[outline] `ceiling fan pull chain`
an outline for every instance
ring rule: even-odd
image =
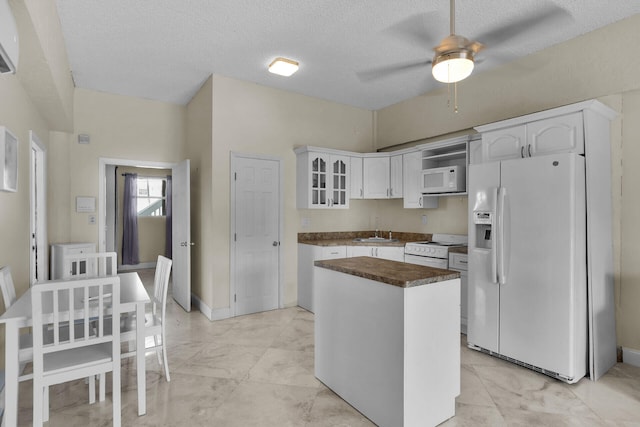
[[[457,82],[454,82],[454,113],[458,113],[457,93]]]

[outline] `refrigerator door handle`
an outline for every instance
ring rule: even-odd
[[[492,238],[493,242],[491,252],[491,283],[498,283],[497,254],[497,242],[498,238],[497,225],[499,220],[497,216],[498,210],[498,206],[496,206],[496,213],[495,224],[493,224],[494,232]],[[493,198],[498,204],[498,196],[499,188],[493,188]]]
[[[499,187],[497,195],[497,231],[496,242],[497,270],[498,284],[503,286],[506,282],[505,265],[505,240],[504,236],[505,228],[504,224],[505,220],[504,216],[505,210],[506,187]]]

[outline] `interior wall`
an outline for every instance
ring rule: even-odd
[[[138,216],[138,223],[139,258],[140,264],[156,263],[158,255],[165,255],[166,229],[166,216],[152,216],[142,217]],[[169,169],[159,169],[118,166],[116,169],[116,194],[107,194],[107,198],[115,201],[116,207],[116,234],[115,238],[116,250],[118,254],[118,265],[122,266],[122,256],[124,191],[125,173],[135,173],[143,177],[166,177],[173,172]]]
[[[614,261],[614,271],[616,279],[618,345],[640,349],[640,294],[640,281],[630,257],[639,250],[640,224],[624,218],[638,218],[638,194],[632,187],[633,171],[640,167],[640,157],[635,148],[640,137],[640,130],[636,126],[638,114],[636,106],[637,90],[640,86],[640,57],[628,54],[628,46],[640,44],[640,14],[529,56],[490,72],[483,73],[481,63],[472,77],[458,84],[459,113],[447,108],[447,91],[446,87],[377,111],[377,148],[435,136],[588,99],[596,98],[620,113],[620,117],[612,122],[611,134]],[[453,203],[434,210],[424,210],[428,218],[448,216],[461,219],[466,213],[466,203]],[[389,207],[389,213],[402,223],[416,224],[416,214],[408,210],[394,210]],[[438,212],[446,207],[446,213]]]
[[[213,235],[214,225],[212,220],[213,194],[211,190],[212,182],[212,151],[213,81],[210,76],[187,106],[187,134],[186,157],[190,159],[191,171],[190,183],[191,187],[191,225],[192,241],[196,243],[191,249],[192,293],[211,308],[213,299],[213,271],[212,264],[208,259],[213,252],[213,243],[210,237]]]
[[[1,74],[0,79],[0,91],[2,102],[0,102],[0,126],[6,126],[18,139],[18,173],[17,192],[10,192],[0,191],[0,257],[0,267],[10,266],[16,290],[16,295],[20,295],[29,288],[30,257],[30,180],[29,176],[30,162],[30,149],[29,130],[34,130],[44,145],[48,156],[49,148],[49,130],[48,125],[27,94],[16,75]],[[4,327],[0,327],[0,363],[4,364]],[[4,303],[0,297],[0,313],[4,312]],[[46,161],[50,166],[50,159]]]
[[[186,107],[178,105],[76,88],[75,99],[74,134],[63,140],[56,141],[55,147],[60,163],[50,165],[50,174],[56,182],[62,186],[67,183],[66,189],[58,190],[67,193],[67,197],[50,200],[49,212],[62,212],[66,217],[57,218],[58,222],[69,224],[68,235],[59,235],[51,242],[90,242],[98,244],[98,234],[97,223],[91,224],[88,216],[97,214],[100,201],[97,199],[96,212],[92,214],[75,212],[75,197],[82,196],[98,197],[99,183],[99,158],[108,158],[173,163],[184,159],[184,142],[186,138],[185,123]],[[77,134],[89,134],[90,144],[78,144]]]
[[[210,236],[200,236],[212,243],[212,252],[206,256],[214,275],[204,278],[213,284],[202,283],[203,288],[209,286],[213,289],[212,300],[204,301],[213,309],[229,307],[230,271],[230,228],[230,151],[275,156],[283,159],[284,178],[284,225],[281,256],[284,260],[284,305],[295,305],[297,301],[297,236],[301,217],[306,215],[312,218],[311,222],[314,226],[329,225],[333,228],[358,229],[369,221],[368,203],[357,204],[348,210],[336,210],[320,214],[304,210],[297,210],[295,204],[296,186],[296,158],[293,149],[298,146],[309,145],[360,152],[371,151],[373,147],[373,114],[369,111],[214,75],[213,79],[212,168],[211,186],[213,203],[210,222],[215,225]]]

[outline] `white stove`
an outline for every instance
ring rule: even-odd
[[[448,269],[448,254],[450,248],[454,247],[467,246],[467,235],[437,234],[433,234],[432,241],[418,242],[410,242],[405,245],[405,262],[409,263],[437,268]]]

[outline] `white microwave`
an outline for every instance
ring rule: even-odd
[[[423,170],[421,174],[421,192],[424,194],[462,192],[466,191],[466,167],[458,165],[454,165],[452,166],[442,167],[427,169]]]

